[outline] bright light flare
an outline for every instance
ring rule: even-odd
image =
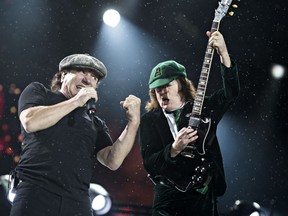
[[[98,195],[93,199],[92,204],[92,208],[97,211],[99,211],[99,210],[104,208],[106,204],[106,201],[104,196],[102,195]]]
[[[100,185],[92,183],[91,182],[89,190],[89,194],[91,199],[91,204],[93,211],[96,215],[104,215],[109,212],[112,206],[112,202],[107,191]]]
[[[260,216],[260,213],[258,212],[253,212],[253,213],[249,215],[251,216]]]
[[[7,197],[8,200],[12,203],[13,203],[13,201],[16,195],[16,193],[15,193],[10,190],[9,191]]]
[[[108,25],[108,26],[115,27],[119,24],[120,20],[120,16],[119,12],[113,9],[110,9],[108,10],[104,13],[103,18],[104,23]]]
[[[273,66],[272,64],[271,70],[272,76],[276,79],[281,79],[284,75],[285,74],[285,70],[284,66],[278,64],[274,64]]]

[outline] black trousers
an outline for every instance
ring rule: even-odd
[[[84,200],[78,201],[71,199],[63,197],[54,193],[52,193],[38,186],[25,182],[21,182],[18,186],[16,195],[11,209],[10,216],[93,216],[91,207],[90,198],[88,197]]]
[[[207,194],[201,194],[198,192],[191,190],[184,193],[178,191],[172,187],[161,185],[159,184],[154,186],[154,200],[152,212],[152,216],[218,216],[217,205],[217,198],[213,194],[213,190],[208,190]]]

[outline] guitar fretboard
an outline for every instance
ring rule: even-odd
[[[192,116],[198,117],[202,116],[201,115],[205,94],[206,90],[212,61],[214,52],[214,48],[209,45],[209,43],[208,42],[207,46],[203,63],[197,88],[193,106],[192,111]],[[211,33],[218,30],[219,28],[220,22],[213,21],[211,29]]]

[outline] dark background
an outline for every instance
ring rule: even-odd
[[[108,68],[108,77],[100,84],[97,114],[107,122],[113,138],[117,138],[126,124],[125,113],[118,104],[130,93],[142,98],[142,113],[148,98],[148,80],[151,69],[160,61],[173,59],[186,66],[189,78],[197,85],[207,42],[206,31],[210,29],[217,4],[217,0],[132,0],[112,1],[108,0],[98,1],[64,0],[60,1],[36,0],[0,0],[0,121],[1,125],[0,140],[0,175],[7,174],[14,167],[20,153],[19,124],[17,113],[17,101],[20,93],[31,81],[38,81],[48,86],[53,75],[57,70],[59,61],[67,55],[75,53],[90,53],[103,61]],[[233,17],[221,20],[220,32],[224,35],[228,49],[232,57],[238,63],[241,85],[241,94],[237,101],[226,114],[220,123],[217,131],[223,155],[228,186],[227,192],[219,201],[219,210],[225,214],[237,199],[257,202],[268,211],[274,210],[274,215],[285,215],[288,211],[288,168],[288,134],[287,102],[288,98],[287,83],[287,71],[283,79],[277,80],[271,76],[271,66],[276,63],[287,67],[287,41],[288,37],[287,20],[287,0],[261,1],[246,1],[242,0]],[[100,184],[109,192],[115,202],[124,203],[128,205],[148,206],[152,205],[152,185],[147,178],[142,163],[137,140],[133,149],[119,170],[112,172],[96,163],[93,182]],[[102,18],[104,11],[110,8],[117,9],[122,16],[120,26],[113,29],[103,25]],[[216,54],[213,63],[207,91],[208,95],[222,85],[219,72],[219,59]]]

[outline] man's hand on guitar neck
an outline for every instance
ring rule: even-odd
[[[221,63],[225,65],[228,68],[232,67],[231,66],[231,62],[230,58],[226,45],[223,35],[218,31],[216,31],[211,34],[210,30],[209,32],[208,30],[206,33],[209,38],[209,45],[215,49],[216,49],[217,53],[219,54]]]

